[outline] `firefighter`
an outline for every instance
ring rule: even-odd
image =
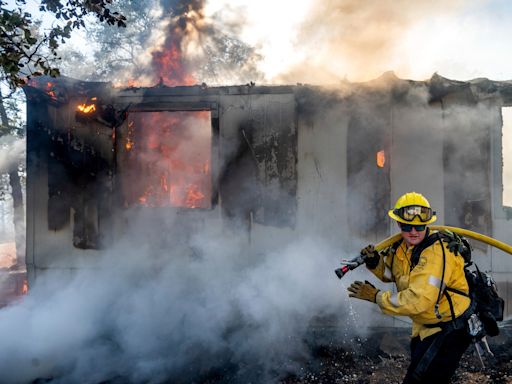
[[[436,220],[436,213],[432,210],[428,201],[422,194],[411,192],[405,194],[398,199],[394,208],[388,211],[388,215],[397,222],[402,238],[386,250],[377,252],[372,244],[361,251],[368,269],[378,278],[384,282],[395,282],[397,293],[390,291],[381,291],[367,281],[363,282],[355,281],[348,289],[350,297],[366,300],[377,304],[383,313],[390,315],[407,316],[412,319],[411,360],[403,383],[448,383],[455,371],[463,354],[470,344],[472,339],[466,329],[467,321],[472,312],[472,308],[468,285],[464,272],[464,261],[454,244],[442,241],[439,235],[435,240],[435,234],[426,226]]]

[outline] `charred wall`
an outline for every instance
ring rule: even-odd
[[[220,141],[222,168],[219,184],[220,195],[222,200],[222,209],[226,216],[248,224],[252,221],[260,224],[281,227],[285,226],[293,228],[296,222],[297,160],[297,127],[294,95],[289,94],[258,94],[245,97],[233,96],[222,96],[221,101],[220,122],[221,120]]]
[[[387,211],[391,205],[390,164],[389,156],[390,152],[392,115],[390,112],[392,107],[392,99],[389,94],[369,89],[351,96],[350,109],[351,120],[348,127],[347,144],[347,168],[348,200],[353,203],[348,205],[348,212],[350,219],[350,225],[353,235],[376,239],[388,236],[388,226]],[[365,97],[361,97],[361,93],[365,93]]]
[[[156,225],[166,227],[165,215],[180,212],[183,223],[200,211],[204,222],[216,216],[224,225],[245,229],[257,255],[259,244],[272,237],[291,241],[304,234],[318,235],[337,246],[357,250],[362,241],[375,242],[394,232],[386,213],[397,197],[408,190],[419,190],[427,195],[438,212],[439,223],[467,228],[503,239],[510,235],[510,222],[504,219],[496,220],[492,190],[501,187],[490,171],[494,164],[493,141],[498,133],[499,109],[505,102],[502,88],[449,81],[435,76],[428,82],[407,81],[388,75],[373,82],[362,84],[344,84],[332,89],[309,86],[257,87],[252,85],[212,88],[203,86],[112,89],[108,84],[84,83],[65,79],[52,89],[45,85],[28,88],[28,199],[27,204],[29,249],[27,263],[44,269],[55,263],[74,267],[77,260],[63,255],[88,255],[90,251],[115,242],[130,225],[123,213],[133,208],[149,217],[157,213],[164,216]],[[151,167],[140,168],[133,147],[152,144],[144,138],[150,132],[156,138],[167,135],[159,123],[139,125],[135,134],[129,123],[145,113],[166,116],[184,111],[208,114],[211,191],[208,204],[191,207],[141,204],[140,173],[151,173]],[[504,272],[500,285],[509,280],[509,260],[482,247],[480,251],[485,268]],[[99,109],[93,114],[77,113],[77,104],[90,105],[94,100]],[[168,177],[158,188],[169,183],[177,169],[166,169]],[[184,237],[193,224],[180,227]],[[376,155],[383,151],[384,161],[380,166]],[[157,139],[160,150],[155,154],[163,154],[166,150]],[[127,189],[133,195],[126,199]]]
[[[98,95],[105,93],[104,85],[65,81],[59,85],[48,81],[26,89],[28,102],[27,113],[27,165],[30,181],[27,187],[27,215],[33,226],[29,230],[28,241],[44,243],[45,229],[51,233],[60,233],[71,231],[69,241],[74,247],[82,249],[97,249],[102,247],[104,230],[110,207],[109,192],[111,187],[112,153],[112,129],[89,119],[80,119],[76,114],[76,106],[88,99],[88,92]],[[34,256],[34,248],[37,244],[32,244],[32,259]]]

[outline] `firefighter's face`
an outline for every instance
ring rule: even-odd
[[[426,232],[426,228],[424,225],[419,227],[412,225],[405,225],[402,229],[402,224],[398,223],[401,230],[401,235],[407,244],[409,246],[416,245],[420,243],[425,238]]]

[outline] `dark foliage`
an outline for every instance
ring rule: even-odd
[[[90,14],[95,15],[100,22],[120,27],[125,27],[125,17],[121,14],[110,9],[112,0],[41,0],[39,8],[40,12],[52,15],[55,19],[49,30],[42,33],[38,33],[39,22],[27,10],[26,0],[16,0],[16,6],[8,8],[7,1],[0,1],[0,63],[2,75],[12,89],[24,85],[31,77],[43,75],[58,76],[60,72],[55,62],[58,58],[57,49],[69,39],[73,30],[85,27],[84,17]]]

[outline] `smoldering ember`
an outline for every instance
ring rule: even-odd
[[[29,294],[12,301],[0,311],[2,341],[1,382],[268,383],[386,383],[401,382],[408,364],[409,319],[382,315],[376,307],[347,298],[347,280],[338,280],[333,272],[341,260],[356,257],[362,245],[376,243],[396,232],[385,215],[397,196],[408,190],[422,190],[436,209],[439,222],[506,240],[512,235],[511,208],[503,205],[502,133],[506,126],[503,112],[512,105],[512,82],[479,79],[463,82],[435,75],[425,81],[403,80],[388,72],[373,81],[325,87],[307,85],[261,86],[254,84],[214,87],[203,85],[115,88],[109,83],[87,82],[66,78],[36,78],[27,87],[27,206],[26,271]],[[483,356],[484,369],[472,347],[467,351],[455,376],[456,383],[511,383],[511,322],[500,322],[500,335],[488,340],[494,356]],[[505,302],[505,320],[511,316],[512,258],[498,249],[472,239],[473,258],[483,270],[490,271]],[[17,267],[8,279],[14,292],[27,290]],[[350,281],[369,278],[362,268],[350,272]]]

